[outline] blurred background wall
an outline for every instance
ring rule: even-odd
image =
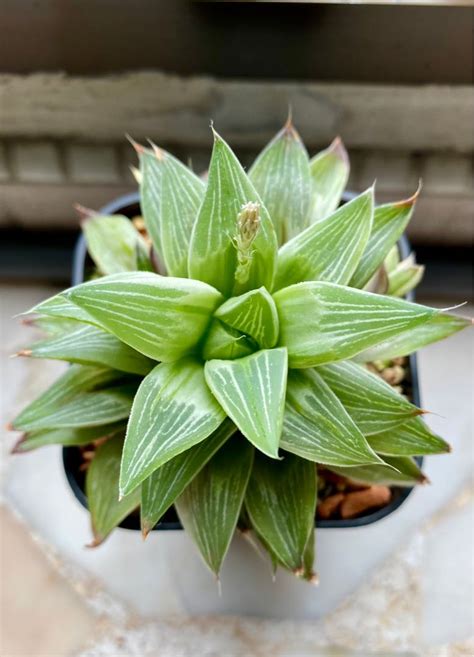
[[[322,5],[286,3],[274,4],[91,0],[4,0],[0,6],[0,227],[2,242],[2,269],[5,275],[66,277],[77,218],[71,208],[76,201],[95,209],[117,195],[136,188],[128,167],[136,159],[123,134],[128,133],[140,141],[149,138],[192,162],[196,170],[206,168],[211,146],[209,118],[231,143],[245,164],[280,127],[291,103],[295,122],[311,152],[325,147],[338,133],[349,148],[352,165],[350,187],[360,191],[376,179],[378,201],[410,196],[422,178],[424,189],[410,233],[421,260],[433,261],[427,284],[439,292],[439,285],[454,286],[464,298],[472,285],[470,262],[474,209],[473,168],[474,132],[474,92],[472,84],[472,7]]]

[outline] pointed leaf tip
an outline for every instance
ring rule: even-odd
[[[343,162],[345,166],[349,167],[349,157],[342,138],[338,134],[329,146],[327,150],[335,155]]]
[[[148,141],[156,158],[157,159],[161,162],[162,162],[166,159],[167,155],[165,151],[159,147],[153,142],[149,139]]]
[[[86,222],[91,218],[97,214],[95,211],[80,204],[76,203],[73,207],[78,214],[80,219],[81,224],[85,223]]]
[[[212,572],[218,577],[223,562],[236,528],[252,467],[254,456],[254,448],[240,436],[235,436],[224,444],[186,488],[175,504],[178,515],[184,527],[197,546],[205,562]]]
[[[262,350],[234,361],[218,360],[208,361],[205,366],[205,377],[208,385],[216,398],[229,416],[248,440],[264,453],[272,458],[278,458],[278,449],[282,428],[287,376],[287,352],[285,348]]]
[[[405,207],[409,208],[414,206],[422,190],[423,184],[420,178],[416,191],[409,197],[393,203],[393,207]]]
[[[127,132],[125,135],[126,138],[135,150],[136,151],[138,155],[140,155],[146,151],[146,148],[142,145],[134,140]]]

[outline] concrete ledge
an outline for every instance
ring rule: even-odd
[[[95,78],[68,77],[62,74],[0,75],[0,137],[50,138],[89,141],[118,141],[127,131],[138,139],[151,138],[188,146],[210,146],[209,119],[213,119],[218,129],[236,147],[254,147],[263,145],[281,125],[290,104],[296,123],[309,147],[315,147],[328,142],[339,133],[349,147],[436,151],[445,150],[467,153],[474,149],[472,117],[474,110],[474,88],[467,86],[407,86],[298,82],[231,81],[201,77],[184,78],[157,72],[139,72],[129,74]]]

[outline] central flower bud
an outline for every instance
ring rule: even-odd
[[[260,204],[257,202],[248,202],[242,206],[237,218],[237,233],[234,241],[237,252],[237,260],[238,262],[235,274],[235,278],[238,283],[244,283],[248,280],[253,252],[252,245],[257,235],[260,225]]]

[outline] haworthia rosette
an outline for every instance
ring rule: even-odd
[[[127,495],[159,467],[206,438],[224,421],[226,415],[209,390],[205,382],[202,364],[191,358],[187,358],[173,363],[160,363],[143,380],[135,397],[129,420],[123,453],[120,482],[121,495]]]
[[[347,287],[324,282],[306,282],[291,286],[277,292],[273,295],[278,310],[280,322],[280,332],[279,345],[288,347],[289,367],[296,368],[306,368],[321,364],[350,358],[370,347],[409,329],[424,323],[437,314],[436,310],[402,300],[366,292]]]
[[[179,278],[166,277],[146,272],[135,272],[109,276],[77,286],[66,293],[69,299],[99,320],[104,327],[122,341],[143,354],[157,361],[172,361],[193,352],[208,326],[211,315],[222,300],[221,294],[215,289],[203,282]]]
[[[244,435],[261,451],[273,458],[278,458],[278,448],[282,429],[287,375],[287,353],[285,348],[261,350],[249,356],[232,361],[218,360],[208,361],[205,365],[205,375],[207,383],[222,407]]]
[[[218,576],[224,559],[236,528],[252,466],[254,451],[253,447],[240,436],[235,436],[226,442],[190,483],[176,502],[176,508],[183,526],[197,546],[205,562],[213,573]]]
[[[373,212],[373,187],[340,208],[332,214],[312,225],[280,248],[278,255],[277,273],[274,288],[279,289],[295,283],[313,280],[327,281],[344,285],[348,283],[360,260],[371,231]]]
[[[279,243],[283,243],[292,238],[306,228],[309,222],[310,205],[312,200],[312,182],[307,152],[299,136],[289,120],[284,127],[266,147],[257,158],[249,172],[249,176],[267,209],[273,222]]]

